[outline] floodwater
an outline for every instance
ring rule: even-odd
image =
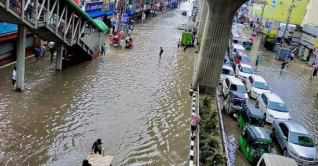
[[[308,67],[306,63],[298,60],[289,64],[287,69],[286,67],[284,71],[280,71],[280,66],[282,62],[275,60],[275,53],[268,51],[264,52],[263,50],[259,49],[260,37],[257,37],[252,50],[247,52],[251,60],[253,66],[258,55],[261,60],[258,68],[256,74],[264,77],[271,89],[271,91],[279,95],[285,103],[290,111],[291,118],[299,123],[303,124],[316,141],[318,140],[318,127],[317,129],[318,121],[318,98],[315,96],[318,91],[318,78],[310,79],[310,67]],[[223,111],[223,116],[225,125],[225,129],[230,156],[231,163],[234,165],[250,165],[245,158],[241,151],[237,150],[238,143],[237,142],[239,137],[242,132],[237,125],[238,124]],[[281,154],[282,152],[276,142],[274,150],[277,154]],[[255,106],[255,99],[250,99],[248,104]],[[266,125],[265,127],[268,131],[272,131],[270,125]]]
[[[50,63],[48,55],[42,60],[35,63],[33,58],[27,59],[25,91],[21,93],[15,92],[11,86],[11,66],[0,69],[1,80],[0,85],[0,165],[33,165],[62,165],[80,165],[82,160],[86,158],[93,143],[97,138],[101,138],[107,154],[115,156],[113,165],[185,165],[188,161],[188,155],[189,151],[188,142],[189,131],[187,121],[190,116],[187,87],[192,80],[193,71],[194,49],[190,47],[184,54],[181,48],[177,49],[177,40],[181,35],[182,31],[176,29],[177,24],[189,22],[187,17],[181,15],[182,10],[191,10],[193,4],[188,2],[181,5],[181,9],[176,9],[154,19],[148,20],[142,25],[137,25],[132,35],[135,45],[133,49],[121,50],[114,48],[109,48],[106,56],[99,57],[94,60],[69,67],[62,71],[55,71],[54,63]],[[160,60],[158,55],[160,46],[165,50]]]

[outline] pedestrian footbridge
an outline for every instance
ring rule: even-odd
[[[103,32],[108,30],[108,27],[101,21],[93,19],[89,16],[76,4],[71,0],[0,0],[0,21],[17,24],[19,25],[19,31],[17,63],[18,78],[17,83],[17,88],[23,90],[25,51],[24,53],[25,44],[26,28],[42,39],[48,41],[52,41],[58,44],[57,61],[57,69],[62,69],[62,59],[63,47],[74,47],[81,56],[85,56],[92,57],[97,54],[100,47],[104,41],[104,37]]]

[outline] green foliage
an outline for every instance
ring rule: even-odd
[[[276,42],[275,41],[275,35],[266,35],[265,40],[266,41],[272,43]]]
[[[213,109],[211,104],[212,100],[211,96],[207,95],[203,95],[201,96],[200,97],[200,106],[199,104],[200,109],[201,119],[202,119],[200,125],[200,161],[202,165],[207,165],[220,166],[225,164],[225,156],[222,150],[220,137],[219,130],[219,126],[218,115],[217,110]]]

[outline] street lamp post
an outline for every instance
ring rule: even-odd
[[[294,1],[296,0],[292,0],[292,4],[289,9],[288,11],[289,13],[287,20],[286,26],[284,30],[283,36],[282,37],[280,46],[282,46],[284,41],[284,37],[286,33],[290,20],[291,13],[293,8],[295,5]]]

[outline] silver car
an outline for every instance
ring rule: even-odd
[[[313,140],[312,138],[307,131],[302,125],[292,121],[288,120],[277,119],[273,122],[272,127],[272,133],[271,135],[273,139],[276,138],[279,144],[283,151],[283,155],[292,158],[296,161],[298,165],[317,165],[318,163],[318,153]]]

